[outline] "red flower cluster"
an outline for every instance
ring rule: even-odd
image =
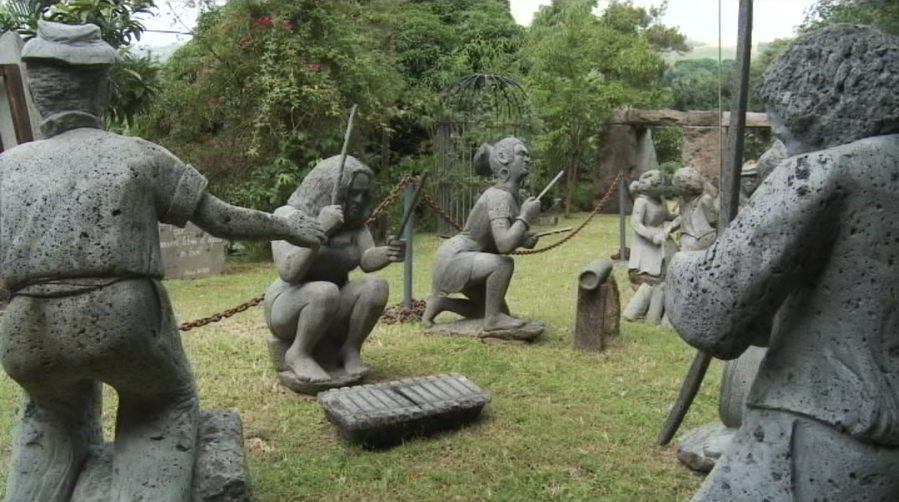
[[[238,44],[242,45],[252,40],[252,38],[247,36],[243,36],[245,37],[240,37],[238,40]]]
[[[320,70],[321,66],[319,63],[313,63],[306,65],[311,69],[316,71]]]
[[[294,28],[294,24],[289,21],[284,21],[280,24],[284,27],[290,29]]]
[[[254,26],[260,28],[266,28],[271,26],[273,21],[270,17],[264,16],[256,19]]]

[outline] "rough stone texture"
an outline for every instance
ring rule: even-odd
[[[190,502],[251,502],[251,484],[244,456],[241,420],[237,411],[221,409],[210,409],[200,411],[197,448],[198,452],[194,470]],[[104,443],[91,448],[91,452],[83,467],[71,499],[72,502],[106,502],[110,499],[108,491],[112,478],[112,463],[113,443]]]
[[[713,423],[685,432],[678,444],[677,456],[682,463],[693,470],[704,473],[710,472],[714,467],[716,462],[730,442],[737,430],[736,428],[729,428],[720,423]]]
[[[492,330],[488,332],[483,332],[481,319],[463,319],[463,320],[447,322],[436,324],[426,330],[427,333],[458,336],[477,337],[484,339],[505,340],[531,342],[535,341],[545,331],[545,325],[540,321],[528,319],[524,319],[525,324],[521,327],[498,330]]]
[[[218,237],[262,240],[287,239],[298,245],[316,247],[326,238],[318,224],[302,216],[281,217],[230,205],[206,193],[206,178],[163,148],[136,137],[127,137],[101,130],[108,102],[109,68],[99,64],[80,66],[57,63],[58,58],[75,64],[115,50],[102,44],[97,27],[59,25],[40,22],[37,36],[22,49],[32,96],[41,113],[43,141],[23,143],[0,154],[0,277],[11,297],[0,325],[0,362],[8,375],[24,389],[8,472],[6,500],[21,502],[69,502],[85,460],[102,445],[101,414],[102,382],[114,387],[118,396],[114,474],[94,496],[106,500],[188,502],[191,495],[191,482],[201,446],[196,433],[200,418],[196,386],[179,334],[177,321],[164,286],[158,224],[185,225],[189,220]],[[63,55],[41,52],[56,47]]]
[[[612,124],[606,124],[600,133],[599,143],[601,147],[598,153],[599,158],[593,173],[593,195],[597,200],[605,194],[616,177],[623,170],[628,173],[627,178],[631,179],[640,175],[636,172],[638,162],[637,153],[638,136],[636,128],[630,125]],[[606,214],[614,214],[620,212],[619,196],[615,196],[610,198],[601,211]],[[631,213],[633,201],[630,194],[625,194],[626,207],[624,209],[625,213]]]
[[[366,371],[356,374],[348,374],[345,369],[335,364],[325,367],[331,378],[321,382],[312,382],[298,378],[295,372],[286,364],[285,355],[291,345],[271,335],[268,340],[268,345],[270,357],[278,374],[279,383],[285,387],[298,393],[310,395],[315,395],[325,390],[355,385],[364,380],[370,371]]]
[[[721,380],[719,399],[719,417],[724,425],[731,428],[738,428],[742,423],[746,398],[758,372],[759,366],[768,349],[761,347],[749,347],[738,359],[725,362]]]
[[[899,414],[899,336],[895,288],[899,277],[898,214],[895,203],[899,195],[899,134],[882,134],[899,128],[899,39],[864,26],[836,25],[799,36],[770,66],[758,91],[771,112],[772,130],[784,143],[790,157],[776,167],[714,244],[706,251],[677,253],[668,269],[668,314],[683,340],[723,360],[738,357],[751,345],[770,346],[749,393],[741,427],[694,498],[694,502],[721,501],[899,500],[899,429],[896,418]]]
[[[40,139],[40,114],[33,103],[30,93],[22,92],[20,96],[14,95],[13,89],[20,88],[24,91],[28,89],[25,80],[25,68],[21,61],[21,51],[24,44],[23,38],[13,31],[8,31],[0,35],[0,65],[17,65],[19,69],[19,84],[6,81],[0,93],[0,146],[4,151],[21,143],[20,138],[22,132],[17,130],[16,123],[21,127],[27,127],[31,137],[35,139]],[[22,102],[24,102],[24,106],[16,106]],[[7,79],[12,76],[8,74]]]
[[[327,391],[319,394],[318,399],[328,420],[336,426],[342,434],[350,439],[371,447],[394,445],[409,437],[462,426],[476,419],[485,405],[490,402],[491,396],[462,374],[444,374]]]
[[[683,140],[681,161],[683,166],[693,166],[699,169],[702,174],[708,178],[717,180],[721,171],[721,139],[726,137],[726,132],[719,134],[718,128],[698,127],[684,127],[683,132]]]
[[[214,237],[193,224],[189,223],[183,228],[161,224],[159,230],[163,264],[165,271],[165,278],[171,280],[201,278],[220,274],[224,270],[227,241]]]
[[[617,282],[611,272],[614,265],[610,259],[600,259],[591,263],[579,274],[578,285],[577,315],[573,340],[573,347],[578,350],[593,351],[602,351],[606,349],[610,341],[619,336],[621,309]]]

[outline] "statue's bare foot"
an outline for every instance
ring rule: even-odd
[[[311,383],[324,382],[331,380],[330,375],[311,357],[293,353],[289,350],[285,356],[285,361],[290,368],[299,380],[306,381]]]
[[[430,293],[426,299],[426,306],[425,311],[422,316],[422,325],[426,328],[431,328],[434,324],[434,319],[441,311],[441,297]]]
[[[487,332],[491,331],[508,330],[520,328],[526,324],[525,320],[520,319],[504,314],[496,314],[498,315],[488,317],[484,319],[482,327],[483,331]]]
[[[347,350],[342,353],[342,358],[345,372],[349,375],[355,377],[363,376],[369,372],[369,368],[362,363],[359,352],[355,350]]]

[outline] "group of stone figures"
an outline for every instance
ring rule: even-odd
[[[394,238],[377,247],[365,224],[371,205],[373,171],[352,157],[323,160],[306,178],[284,206],[270,214],[229,205],[208,193],[204,177],[158,145],[104,131],[110,68],[118,54],[100,39],[96,25],[68,26],[42,22],[22,53],[33,98],[42,115],[42,139],[7,150],[0,157],[0,276],[10,301],[0,324],[0,363],[25,392],[14,440],[6,494],[8,502],[90,500],[189,502],[197,459],[199,411],[197,393],[162,279],[157,225],[194,223],[219,238],[272,240],[279,278],[265,294],[265,319],[274,337],[270,346],[285,385],[343,384],[367,373],[358,351],[387,303],[387,282],[370,276],[349,280],[351,270],[375,271],[404,258],[405,246]],[[713,219],[681,215],[682,251],[667,255],[674,221],[658,203],[659,174],[647,173],[634,185],[641,243],[633,254],[649,275],[662,276],[650,263],[665,264],[665,312],[685,341],[720,358],[735,359],[752,346],[768,346],[739,429],[694,501],[899,500],[899,296],[895,288],[899,255],[899,222],[893,205],[899,189],[899,41],[865,26],[839,25],[801,36],[771,65],[758,86],[785,154],[716,240],[707,233]],[[497,180],[478,200],[462,232],[441,245],[424,320],[429,324],[444,310],[477,319],[482,333],[522,330],[528,323],[512,316],[504,297],[514,270],[509,252],[538,243],[529,227],[541,210],[537,199],[520,200],[519,185],[529,168],[529,153],[521,139],[508,138],[477,152],[476,167]],[[82,472],[102,437],[100,430],[100,383],[112,385],[120,395],[114,445],[106,477]],[[678,177],[685,199],[681,207],[712,215],[715,206],[699,190],[696,177],[685,171]]]

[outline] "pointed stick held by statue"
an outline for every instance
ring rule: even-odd
[[[536,198],[537,200],[541,200],[542,198],[564,174],[564,169],[555,176],[547,186]]]
[[[356,116],[358,105],[354,104],[351,109],[341,153],[340,161],[337,180],[332,191],[331,200],[332,205],[339,203],[339,189],[346,161],[349,143],[350,141],[354,124],[354,120]]]

